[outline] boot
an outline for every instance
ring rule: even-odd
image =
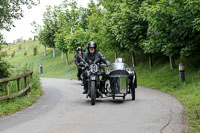
[[[83,94],[87,94],[88,89],[85,85],[83,89],[84,89],[84,90]]]

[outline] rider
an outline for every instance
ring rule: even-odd
[[[77,65],[78,73],[77,74],[78,80],[81,80],[81,75],[83,71],[82,68],[84,65],[81,59],[81,56],[84,60],[86,56],[87,55],[83,52],[82,51],[82,46],[81,48],[80,46],[76,48],[77,53],[74,57],[75,64]]]
[[[103,62],[104,63],[108,66],[110,66],[111,65],[109,61],[99,52],[97,50],[97,46],[95,42],[91,41],[87,44],[87,48],[88,52],[86,55],[85,61],[89,64],[90,64],[95,61],[100,64]],[[88,85],[87,78],[88,78],[86,74],[87,73],[83,73],[83,78],[84,90],[83,94],[86,94],[88,90]],[[106,76],[105,71],[103,67],[102,69],[100,69],[102,75],[102,79],[103,83],[100,85],[104,86],[105,86],[105,84]]]

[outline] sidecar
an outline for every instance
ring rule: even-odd
[[[107,92],[106,96],[109,97],[113,97],[111,98],[115,99],[115,97],[122,97],[124,100],[127,94],[131,94],[132,100],[135,100],[135,89],[137,88],[137,84],[136,73],[128,67],[128,65],[124,63],[122,58],[118,58],[108,69],[106,75],[107,75],[106,88]]]

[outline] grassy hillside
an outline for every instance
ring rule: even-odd
[[[56,50],[56,58],[53,59],[53,52],[51,48],[47,48],[47,56],[44,56],[44,46],[42,45],[41,44],[39,48],[38,45],[39,44],[36,40],[35,42],[31,41],[27,41],[25,44],[19,43],[15,45],[11,46],[10,50],[9,52],[8,48],[4,48],[3,51],[8,51],[9,56],[7,59],[10,64],[14,67],[19,68],[24,66],[27,64],[32,64],[34,67],[35,71],[39,72],[40,66],[41,63],[43,66],[43,73],[41,76],[41,77],[45,77],[64,78],[75,78],[74,75],[75,72],[76,74],[76,68],[74,64],[74,55],[72,54],[69,55],[69,64],[67,67],[66,63],[66,59],[65,54],[63,59],[61,59],[61,52],[58,50]],[[33,55],[34,53],[33,51],[34,47],[37,47],[37,53],[39,53],[35,56]],[[11,57],[11,55],[15,49],[16,52],[14,57]],[[25,57],[24,54],[26,50],[27,55]],[[19,50],[19,46],[21,45],[21,50]]]
[[[148,64],[148,55],[136,55],[137,66],[133,69],[136,71],[138,79],[138,85],[154,88],[168,93],[172,95],[180,101],[184,105],[185,109],[186,118],[186,122],[190,127],[189,132],[200,132],[200,75],[200,64],[199,58],[182,59],[176,60],[176,68],[173,70],[171,70],[168,62],[168,58],[160,55],[153,56],[154,65],[152,70],[149,69]],[[17,67],[25,65],[27,63],[32,63],[36,71],[39,71],[39,66],[42,62],[44,70],[44,74],[40,75],[43,77],[64,78],[70,78],[76,79],[76,74],[77,72],[76,67],[74,64],[74,54],[69,54],[69,63],[68,67],[65,63],[65,56],[62,60],[60,51],[56,50],[56,57],[54,60],[52,57],[52,49],[47,49],[47,56],[44,56],[44,47],[41,45],[38,49],[38,55],[33,57],[33,48],[38,46],[38,42],[29,41],[22,45],[22,50],[18,50],[19,44],[11,47],[9,54],[11,54],[13,49],[17,50],[15,57],[11,58],[10,56],[7,61]],[[180,87],[179,81],[179,77],[178,64],[182,62],[185,64],[186,71],[185,72],[186,77],[186,81],[184,85]],[[123,57],[128,64],[131,65],[131,58],[129,54],[122,53],[117,57]],[[112,62],[114,61],[114,52],[101,52]],[[27,56],[23,56],[25,51],[27,51]],[[9,50],[7,48],[3,50]]]

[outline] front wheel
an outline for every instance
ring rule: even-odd
[[[95,105],[96,97],[95,83],[95,81],[91,81],[90,87],[91,93],[91,105]]]

